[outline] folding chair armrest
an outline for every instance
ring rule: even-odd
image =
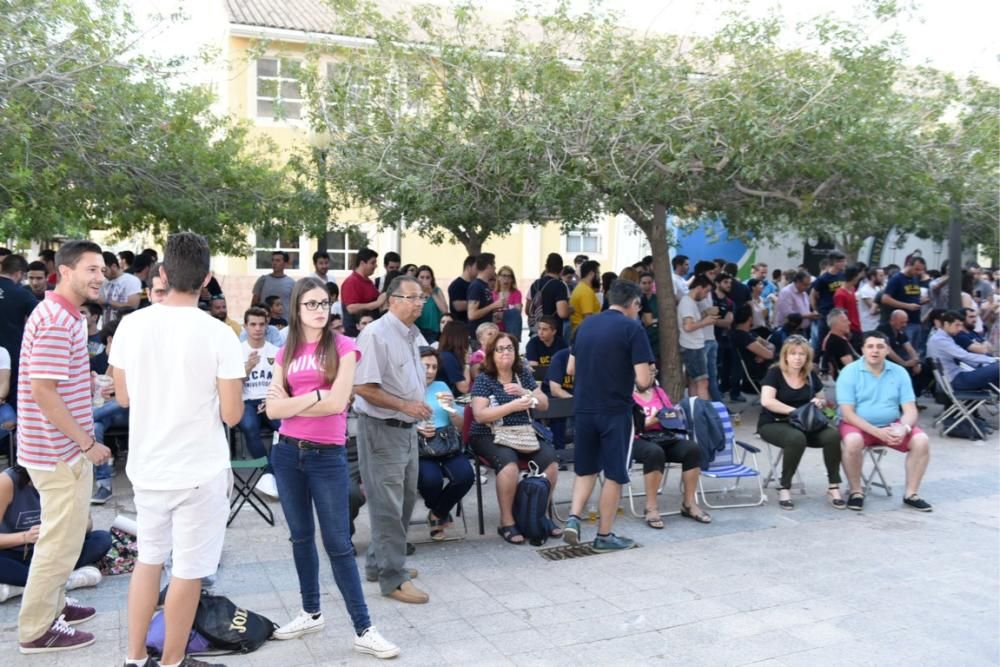
[[[757,447],[744,442],[743,441],[735,440],[735,444],[739,445],[741,447],[745,450],[751,453],[756,454],[761,452],[761,449]]]

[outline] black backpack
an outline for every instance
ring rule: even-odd
[[[531,303],[528,312],[528,321],[529,329],[536,330],[538,320],[544,315],[542,308],[543,304],[541,293],[545,286],[552,280],[555,280],[550,276],[543,276],[534,282],[529,293]]]
[[[216,648],[242,653],[248,653],[256,650],[272,637],[277,625],[265,617],[249,610],[239,608],[227,597],[201,594],[194,622],[194,628]]]
[[[518,531],[534,546],[540,546],[547,541],[550,530],[550,523],[547,516],[550,493],[550,485],[548,480],[533,461],[529,463],[529,469],[518,483],[513,504],[513,514]]]

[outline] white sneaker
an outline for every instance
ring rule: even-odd
[[[6,584],[0,584],[0,603],[18,596],[20,596],[25,588]]]
[[[272,473],[265,473],[259,480],[255,487],[256,490],[270,497],[277,499],[279,496],[275,478]]]
[[[321,630],[324,626],[324,620],[321,612],[315,614],[311,614],[302,610],[298,616],[274,632],[273,638],[277,640],[287,640],[294,639],[308,633]]]
[[[103,578],[98,568],[91,566],[85,566],[71,572],[65,588],[69,590],[86,587],[93,587],[99,584]]]
[[[354,649],[359,652],[372,655],[380,659],[394,658],[400,654],[400,648],[387,640],[376,630],[375,626],[371,626],[360,636],[355,636],[354,643]]]

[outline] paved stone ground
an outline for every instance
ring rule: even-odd
[[[995,665],[1000,663],[1000,598],[999,443],[932,438],[932,463],[921,493],[936,507],[931,515],[902,508],[903,460],[890,453],[883,466],[896,493],[888,499],[878,491],[869,496],[865,512],[835,511],[824,502],[825,479],[819,452],[808,451],[801,469],[809,495],[795,496],[796,510],[780,511],[771,490],[771,502],[762,507],[713,511],[714,522],[707,527],[677,516],[666,517],[667,529],[656,532],[630,516],[619,519],[615,530],[640,540],[641,549],[562,562],[543,561],[530,546],[507,546],[495,535],[496,505],[492,482],[486,487],[487,535],[479,537],[472,521],[466,541],[420,546],[409,564],[420,569],[419,585],[431,594],[431,604],[410,607],[379,596],[376,584],[364,584],[373,619],[386,636],[402,646],[401,664],[523,665],[641,664],[809,666],[836,665]],[[217,590],[282,624],[300,609],[296,577],[280,509],[275,506],[279,526],[271,528],[246,508],[229,530]],[[120,665],[125,652],[127,577],[110,577],[97,588],[77,591],[78,598],[100,610],[97,618],[81,627],[97,633],[98,643],[85,650],[45,656],[21,656],[16,649],[16,600],[0,605],[0,663],[11,666]],[[321,571],[327,627],[321,632],[296,641],[268,643],[254,654],[221,658],[229,666],[267,666],[373,664],[376,659],[351,653],[349,624],[328,568]],[[113,501],[94,511],[95,525],[108,525],[115,514],[133,511],[126,480],[119,476]],[[751,408],[738,431],[743,439],[760,444],[751,433],[756,417]],[[563,472],[556,499],[568,499],[573,474]],[[367,543],[367,518],[363,510],[356,542],[361,552]],[[680,501],[673,483],[660,509],[675,509]],[[921,418],[927,427],[938,409],[932,406]],[[415,526],[411,538],[424,539],[426,527]],[[474,492],[466,503],[474,520]],[[763,452],[758,465],[768,468]]]

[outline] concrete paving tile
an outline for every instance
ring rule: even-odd
[[[523,630],[530,629],[531,625],[519,614],[508,611],[504,612],[474,617],[467,619],[471,626],[484,636],[488,637]]]
[[[529,652],[536,649],[540,646],[548,645],[548,635],[532,628],[489,636],[489,640],[503,656],[510,656],[525,652]]]

